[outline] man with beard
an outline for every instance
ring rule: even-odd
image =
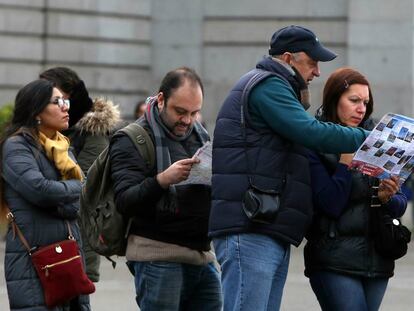
[[[208,221],[211,199],[211,186],[196,184],[178,184],[188,178],[192,166],[200,160],[193,157],[198,148],[209,140],[208,133],[196,119],[202,107],[203,97],[203,87],[199,76],[191,69],[184,67],[169,72],[162,81],[157,95],[147,100],[148,107],[144,117],[135,121],[147,131],[154,144],[156,156],[155,167],[148,167],[142,156],[127,135],[116,135],[111,143],[110,152],[112,178],[114,183],[115,200],[118,211],[126,217],[133,220],[129,232],[126,255],[128,267],[135,277],[136,300],[141,310],[221,310],[221,289],[218,272],[214,264],[214,255],[210,249],[210,241],[207,236]]]

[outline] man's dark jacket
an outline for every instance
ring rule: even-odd
[[[148,168],[143,158],[127,135],[120,133],[113,137],[110,147],[111,169],[112,178],[114,183],[115,201],[118,211],[127,217],[133,217],[133,223],[128,233],[159,241],[175,244],[197,250],[202,251],[211,249],[207,234],[211,197],[211,187],[203,185],[188,185],[176,186],[176,196],[170,196],[170,200],[175,200],[176,207],[174,213],[168,210],[160,210],[157,206],[157,202],[165,195],[172,194],[160,186],[155,177],[157,173],[157,167]],[[170,142],[169,147],[172,163],[185,158],[191,158],[201,145],[194,131],[182,144]],[[153,134],[146,120],[142,117],[137,122],[146,129],[154,144]]]

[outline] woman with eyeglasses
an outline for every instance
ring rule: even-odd
[[[64,97],[69,99],[71,104],[71,108],[69,112],[69,128],[63,132],[70,140],[71,149],[85,175],[86,175],[89,168],[102,151],[108,146],[111,136],[120,125],[120,113],[117,107],[110,100],[103,98],[96,98],[92,100],[85,85],[76,72],[67,67],[54,67],[42,72],[38,77],[53,82],[62,93]],[[83,242],[83,249],[85,254],[86,268],[86,272],[89,278],[94,282],[98,282],[100,274],[99,270],[100,264],[100,255],[93,251],[89,245],[86,238]],[[87,232],[82,232],[82,237],[88,237]],[[80,223],[82,226],[82,218],[80,218]]]
[[[375,249],[371,227],[374,209],[382,208],[393,217],[402,217],[408,204],[405,195],[399,191],[398,179],[394,176],[389,179],[378,180],[358,172],[349,170],[348,166],[353,158],[353,154],[329,154],[310,152],[309,158],[314,209],[313,223],[306,237],[307,243],[304,250],[305,266],[305,273],[323,311],[373,311],[378,310],[386,290],[389,278],[394,274],[394,260],[383,256]],[[333,72],[326,82],[323,93],[323,102],[317,117],[321,120],[353,127],[362,127],[368,130],[373,129],[373,123],[370,118],[374,106],[374,102],[369,82],[362,74],[351,68],[343,67]],[[377,203],[372,205],[374,196]]]
[[[77,220],[79,209],[79,198],[83,173],[69,151],[69,140],[60,132],[68,128],[70,101],[63,98],[61,91],[55,87],[53,83],[45,80],[35,80],[20,89],[16,97],[12,120],[0,141],[1,164],[0,197],[0,209],[3,215],[9,211],[31,247],[37,248],[68,238],[68,222],[75,240],[80,244],[80,235]],[[15,236],[10,225],[6,236],[5,273],[9,302],[11,310],[48,310],[44,302],[43,291],[27,250],[19,238]],[[90,310],[89,300],[88,296],[80,296],[52,310],[58,311],[79,310],[83,311]]]

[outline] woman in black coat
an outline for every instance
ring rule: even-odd
[[[378,310],[387,287],[388,280],[393,274],[395,261],[381,255],[374,246],[372,226],[374,222],[373,215],[376,209],[383,209],[393,217],[400,217],[405,212],[407,201],[405,196],[399,190],[398,178],[393,176],[389,179],[379,180],[348,169],[354,154],[326,154],[309,152],[315,214],[311,228],[307,236],[308,241],[305,247],[305,275],[309,277],[311,285],[323,310],[336,310],[371,311]],[[323,120],[353,127],[367,127],[373,108],[373,98],[369,84],[365,77],[357,71],[350,68],[339,68],[329,78],[324,89],[323,104],[320,116]],[[372,198],[375,193],[375,204]]]
[[[15,222],[31,247],[41,247],[68,238],[68,222],[75,240],[80,244],[80,237],[77,219],[79,208],[79,198],[83,173],[68,151],[69,147],[68,139],[59,132],[68,128],[69,120],[68,112],[70,104],[68,100],[63,99],[62,94],[51,82],[44,80],[36,80],[21,88],[16,97],[13,118],[0,143],[1,160],[1,194],[0,207],[3,212],[8,208],[14,216]],[[11,310],[50,310],[45,306],[43,290],[28,253],[21,240],[13,234],[10,227],[6,236],[5,273],[9,302]],[[90,310],[88,296],[80,296],[52,310],[59,311],[78,310],[85,311]]]

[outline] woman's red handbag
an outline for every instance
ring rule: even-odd
[[[67,302],[80,295],[92,294],[95,290],[95,286],[88,278],[84,270],[81,257],[76,240],[73,238],[69,223],[66,223],[68,227],[69,235],[67,240],[59,241],[52,244],[35,249],[31,248],[18,227],[15,222],[13,216],[10,212],[7,217],[11,220],[14,232],[18,235],[20,239],[28,251],[43,288],[46,307],[52,308]]]

